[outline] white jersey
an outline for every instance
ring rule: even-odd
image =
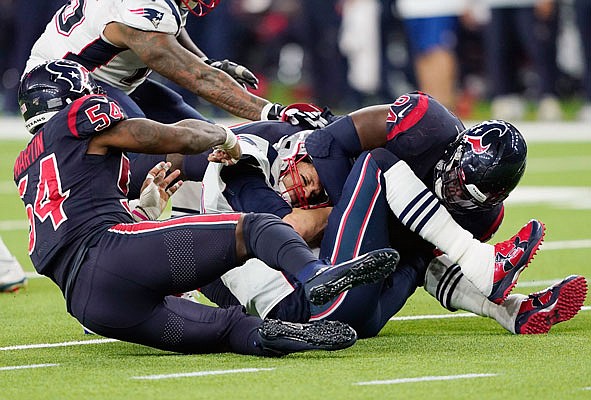
[[[268,156],[268,151],[271,146],[269,142],[257,136],[248,134],[237,135],[243,155],[249,155],[255,159],[258,167],[264,175],[266,184],[277,192],[281,196],[278,185],[274,187],[271,182],[278,182],[280,173],[281,161],[278,156],[271,165]],[[209,163],[203,178],[201,198],[202,203],[200,212],[205,213],[230,212],[234,211],[229,204],[223,194],[226,186],[221,177],[221,171],[224,165],[220,163]]]
[[[63,58],[78,62],[86,67],[96,79],[103,81],[129,94],[146,79],[151,70],[130,50],[114,46],[104,37],[103,32],[108,23],[117,22],[140,30],[167,33],[178,36],[186,22],[187,10],[179,8],[175,0],[72,0],[57,12],[33,47],[25,69],[25,72],[49,60]]]

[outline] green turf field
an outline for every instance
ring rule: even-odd
[[[32,278],[26,291],[0,295],[0,399],[395,399],[590,399],[591,393],[591,302],[587,299],[584,309],[571,321],[555,326],[548,335],[516,336],[509,334],[494,321],[461,313],[450,314],[420,288],[401,312],[376,338],[361,340],[352,348],[336,352],[318,352],[290,355],[279,360],[226,354],[185,356],[169,353],[137,345],[110,341],[98,336],[84,334],[77,322],[66,314],[62,295],[47,278]],[[505,223],[495,239],[502,240],[510,236],[530,218],[539,218],[547,224],[546,244],[522,276],[515,292],[527,293],[539,290],[570,274],[591,275],[591,142],[582,143],[531,143],[528,168],[520,189],[507,207]],[[24,210],[12,181],[12,163],[23,141],[0,141],[0,235],[28,272],[33,270],[26,253],[27,233]]]

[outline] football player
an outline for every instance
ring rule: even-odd
[[[312,319],[330,318],[349,322],[363,338],[375,335],[423,281],[428,265],[430,270],[425,288],[449,308],[460,308],[492,317],[513,333],[532,333],[547,332],[553,324],[572,318],[582,306],[586,293],[586,280],[579,276],[569,277],[544,291],[529,296],[513,295],[505,301],[521,272],[533,257],[543,239],[544,225],[533,219],[510,239],[494,246],[483,244],[473,238],[488,240],[498,228],[504,216],[503,201],[517,184],[525,170],[526,150],[525,140],[514,126],[503,121],[487,121],[466,130],[461,121],[430,96],[418,92],[403,95],[390,105],[375,106],[360,110],[335,121],[327,127],[307,134],[303,144],[295,139],[290,148],[304,148],[334,205],[322,243],[320,255],[334,261],[387,243],[401,251],[401,262],[392,276],[380,283],[348,291],[326,305],[312,308]],[[290,311],[282,311],[281,307],[291,307],[289,301],[278,302],[270,296],[267,301],[260,291],[250,294],[246,283],[256,282],[273,294],[282,281],[276,273],[264,286],[256,275],[267,275],[260,266],[250,262],[247,269],[235,270],[221,278],[242,302],[263,315],[274,307],[280,316],[295,315]],[[262,197],[259,192],[250,202],[245,196],[250,192],[233,183],[240,175],[227,173],[224,195],[235,207],[251,207]],[[433,261],[435,247],[447,253],[447,265],[455,263],[462,266],[445,275],[445,263]],[[255,133],[258,123],[252,123],[236,131]],[[294,292],[293,299],[297,303],[300,296]]]
[[[245,90],[245,86],[256,87],[258,80],[248,69],[227,60],[222,62],[208,59],[189,37],[184,27],[189,12],[201,17],[214,9],[220,0],[134,0],[130,1],[110,0],[99,1],[79,0],[69,2],[59,9],[33,47],[25,71],[29,71],[34,67],[47,61],[60,58],[75,61],[86,67],[111,98],[117,101],[130,118],[145,117],[164,123],[174,123],[187,118],[205,119],[199,112],[185,102],[178,93],[147,76],[154,71],[221,108],[237,116],[251,120],[268,119],[284,119],[296,124],[311,124],[316,127],[322,125],[316,114],[292,109],[288,115],[284,111],[285,107],[256,96]],[[132,178],[130,192],[131,198],[137,198],[143,179],[150,168],[157,163],[164,160],[164,155],[131,157]],[[182,169],[182,157],[170,157],[175,169]]]
[[[346,324],[329,322],[305,324],[290,324],[246,315],[241,306],[224,308],[205,306],[174,295],[206,284],[251,257],[257,257],[270,266],[290,272],[313,267],[321,270],[305,283],[311,296],[324,297],[330,290],[335,295],[347,288],[341,281],[353,286],[369,282],[392,272],[398,260],[397,251],[382,249],[334,266],[319,261],[297,233],[277,217],[269,214],[239,213],[194,216],[168,220],[135,222],[128,203],[129,161],[125,151],[152,153],[178,152],[192,155],[217,146],[227,154],[226,163],[241,156],[241,148],[235,136],[229,129],[200,120],[185,120],[168,125],[141,118],[128,119],[115,101],[105,96],[84,67],[69,60],[55,60],[39,66],[25,74],[19,89],[19,104],[27,127],[34,136],[14,164],[14,178],[29,221],[29,254],[37,272],[49,277],[64,294],[67,310],[86,328],[100,335],[171,351],[193,353],[233,351],[240,354],[278,355],[307,350],[334,350],[350,346],[356,341],[356,333]],[[148,182],[158,180],[158,192],[170,182],[161,183],[161,165],[153,170]],[[155,216],[140,207],[141,219]]]

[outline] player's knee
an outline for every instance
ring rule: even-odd
[[[258,237],[265,230],[274,225],[281,224],[287,225],[280,218],[272,214],[264,213],[247,213],[241,218],[242,224],[242,228],[245,240],[252,237]]]
[[[400,158],[388,150],[384,148],[377,148],[370,151],[369,153],[374,161],[381,170],[385,171],[392,167],[395,164],[400,161]]]
[[[265,231],[275,226],[280,225],[290,226],[281,220],[282,219],[272,214],[264,213],[248,213],[243,215],[239,221],[237,228],[237,236],[242,239],[245,247],[246,254],[253,254],[254,248],[259,247],[255,244],[262,238],[268,238],[269,235],[265,235]]]

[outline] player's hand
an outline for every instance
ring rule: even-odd
[[[172,172],[167,176],[166,175],[171,166],[171,162],[160,162],[148,172],[140,193],[139,203],[132,211],[134,218],[139,221],[144,220],[156,220],[162,213],[169,199],[179,188],[183,182],[179,181],[171,186],[172,182],[177,179],[180,174],[180,170],[176,170]]]
[[[232,130],[225,126],[220,124],[215,124],[226,132],[226,139],[224,143],[213,148],[214,151],[208,155],[208,161],[222,163],[225,165],[233,165],[237,163],[242,154],[240,143],[237,136],[232,131]]]
[[[220,163],[224,164],[226,166],[234,165],[238,162],[239,158],[234,158],[228,154],[225,150],[219,149],[214,149],[214,151],[208,155],[208,160],[209,162]]]
[[[331,113],[327,109],[323,110],[314,104],[308,103],[297,103],[287,106],[283,106],[278,103],[276,103],[264,108],[261,120],[279,120],[290,123],[292,125],[301,127],[304,129],[317,129],[322,128],[328,125],[328,121],[327,116]]]
[[[241,85],[246,88],[248,86],[257,90],[259,81],[253,73],[245,67],[241,65],[235,63],[226,59],[222,61],[207,59],[203,61],[205,61],[208,65],[221,70],[228,74]]]

